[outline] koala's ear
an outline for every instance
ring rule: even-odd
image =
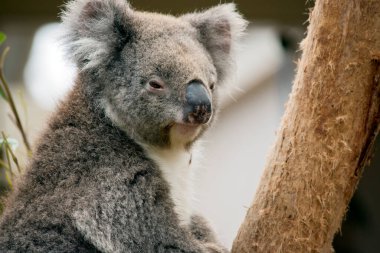
[[[200,41],[210,53],[218,72],[218,80],[224,80],[232,66],[234,54],[238,41],[242,35],[248,23],[236,10],[235,4],[231,3],[227,4],[222,4],[202,12],[188,14],[181,17],[191,23],[194,27],[198,29]]]
[[[62,18],[64,30],[63,41],[67,49],[69,57],[73,60],[81,70],[84,69],[94,67],[110,58],[114,53],[118,53],[131,38],[134,34],[130,25],[133,11],[125,0],[75,0],[67,3],[66,10],[62,13]]]

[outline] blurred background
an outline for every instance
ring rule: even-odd
[[[252,200],[264,167],[266,156],[272,145],[291,87],[296,67],[294,63],[300,55],[297,51],[298,44],[305,34],[309,9],[313,3],[302,0],[265,0],[236,0],[237,8],[251,22],[237,59],[237,72],[234,83],[229,86],[227,94],[222,100],[223,109],[216,125],[203,142],[202,159],[196,180],[197,209],[208,218],[226,247],[230,247],[239,227]],[[5,74],[15,98],[21,117],[32,143],[43,129],[50,114],[72,85],[76,70],[73,65],[62,57],[62,48],[57,40],[60,35],[59,15],[64,1],[46,0],[22,1],[0,0],[0,31],[7,35],[7,39],[1,50],[6,46],[11,46],[5,65]],[[352,201],[340,234],[333,241],[336,252],[355,253],[376,253],[380,246],[380,143],[378,140],[371,166],[366,169],[357,191]],[[221,2],[220,0],[162,1],[135,0],[130,2],[135,9],[168,13],[176,15],[213,6]],[[21,146],[21,138],[8,116],[9,112],[8,105],[0,99],[0,130],[4,130],[7,134],[20,142],[16,151],[21,163],[25,164],[26,152]],[[4,191],[4,171],[0,173],[0,190]]]

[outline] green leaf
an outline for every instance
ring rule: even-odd
[[[6,39],[6,35],[4,33],[0,32],[0,46]]]
[[[6,143],[11,147],[13,151],[17,149],[19,145],[19,143],[16,139],[12,138],[6,138],[6,140],[4,140],[1,136],[0,139],[0,147],[4,144]]]

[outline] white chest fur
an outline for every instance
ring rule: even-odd
[[[146,148],[148,156],[156,162],[162,172],[162,175],[169,185],[171,197],[174,203],[174,209],[177,214],[180,221],[181,225],[189,225],[193,210],[192,206],[193,196],[193,190],[192,186],[193,178],[193,171],[191,168],[191,152],[182,148],[162,149],[154,149]]]

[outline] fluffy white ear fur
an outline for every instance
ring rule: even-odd
[[[238,42],[248,24],[248,23],[237,11],[234,3],[227,4],[222,4],[202,12],[188,14],[181,17],[191,23],[194,27],[198,29],[201,41],[209,52],[213,60],[218,72],[219,80],[222,81],[227,77],[229,71],[233,66],[233,60],[235,52],[238,47]]]
[[[128,38],[129,28],[127,25],[127,21],[133,13],[128,3],[124,0],[80,0],[68,2],[66,10],[62,14],[62,18],[64,30],[64,34],[62,38],[67,50],[69,56],[77,65],[80,69],[84,69],[94,67],[103,62],[116,50],[123,45]]]

